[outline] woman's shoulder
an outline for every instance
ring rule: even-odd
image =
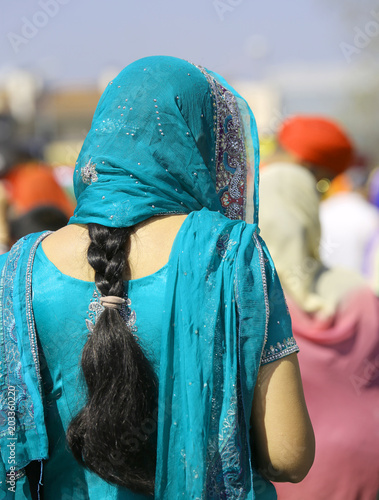
[[[5,253],[0,255],[0,272],[3,270],[8,261],[14,269],[20,258],[28,258],[31,252],[35,251],[39,244],[44,238],[50,234],[50,231],[46,231],[44,232],[32,233],[23,237],[19,240],[13,244],[9,251]]]

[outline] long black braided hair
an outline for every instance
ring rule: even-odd
[[[156,451],[155,433],[140,433],[141,422],[148,422],[152,418],[157,405],[157,381],[154,373],[138,342],[117,309],[111,309],[106,307],[97,320],[92,334],[83,349],[81,362],[83,375],[88,389],[88,399],[86,405],[70,423],[67,433],[68,442],[74,456],[79,463],[91,470],[107,481],[130,489],[138,493],[152,494],[154,490]],[[102,295],[124,297],[124,285],[123,276],[128,267],[127,259],[130,248],[130,238],[133,228],[110,228],[97,224],[88,224],[91,242],[88,249],[88,261],[95,271],[95,283]]]

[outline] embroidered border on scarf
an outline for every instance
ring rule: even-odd
[[[227,89],[222,85],[202,67],[194,65],[204,74],[212,90],[212,95],[215,100],[216,115],[214,114],[216,142],[215,154],[216,164],[216,190],[220,198],[221,203],[225,211],[225,215],[230,219],[235,220],[244,220],[245,216],[246,184],[246,154],[243,133],[243,126],[237,102],[235,97],[232,92]]]

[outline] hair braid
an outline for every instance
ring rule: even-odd
[[[152,432],[141,432],[141,423],[153,422],[153,413],[156,406],[157,383],[155,375],[140,346],[117,309],[105,308],[97,320],[92,335],[85,345],[82,354],[82,370],[88,390],[88,400],[86,405],[71,422],[67,434],[68,443],[76,459],[83,465],[96,473],[105,480],[141,493],[152,494],[154,490],[156,451],[156,443]],[[95,282],[102,295],[115,295],[123,298],[124,289],[123,274],[127,264],[126,256],[129,251],[131,228],[109,228],[96,224],[88,224],[91,242],[88,249],[88,261],[95,271]]]

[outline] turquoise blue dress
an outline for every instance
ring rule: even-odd
[[[128,499],[151,498],[135,494],[128,490],[108,484],[93,473],[87,471],[75,461],[66,444],[65,435],[69,422],[85,403],[86,393],[80,370],[80,354],[100,310],[99,296],[94,283],[79,280],[63,274],[50,262],[39,244],[35,254],[32,277],[32,302],[40,352],[41,377],[43,382],[45,422],[49,446],[49,458],[44,464],[43,472],[44,494],[46,499]],[[164,299],[171,261],[154,274],[140,279],[129,281],[125,290],[128,300],[124,315],[127,322],[141,344],[156,373],[159,374],[160,368]],[[275,278],[268,295],[275,304],[271,309],[268,325],[267,340],[261,358],[261,364],[268,363],[296,351],[297,347],[292,337],[290,320],[279,283]],[[198,222],[202,223],[205,234],[211,230],[207,225],[210,213],[203,212],[187,217],[175,240],[189,239],[187,235],[195,230],[198,238]],[[234,246],[232,239],[219,240],[219,251],[222,259],[226,259]],[[29,498],[28,494],[24,492],[15,498]],[[221,216],[212,214],[212,219],[225,219]],[[156,428],[152,427],[150,432],[156,432]],[[181,252],[186,253],[186,247]]]
[[[85,403],[85,389],[81,377],[80,358],[83,347],[98,313],[99,299],[94,283],[79,280],[63,274],[49,261],[40,245],[37,250],[33,268],[33,308],[41,350],[43,368],[41,373],[44,384],[46,428],[49,439],[49,459],[44,466],[44,494],[51,499],[57,498],[90,499],[132,499],[146,498],[121,488],[109,485],[95,474],[85,470],[75,461],[65,442],[65,432],[70,421]],[[167,276],[167,265],[153,275],[129,282],[127,290],[132,303],[128,307],[129,317],[128,321],[133,331],[138,337],[156,372],[159,368],[160,350],[160,327],[162,322],[163,294]],[[60,300],[55,300],[58,293]]]

